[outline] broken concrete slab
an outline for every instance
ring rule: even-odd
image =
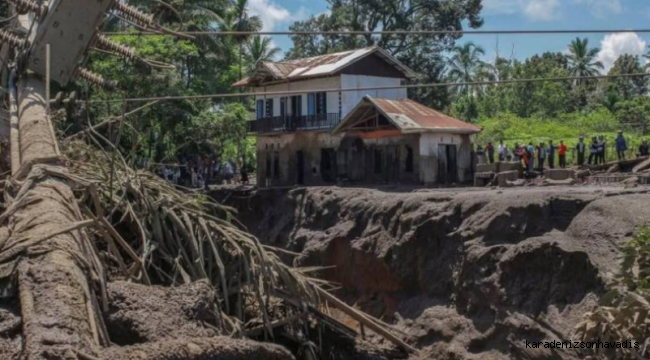
[[[475,174],[474,185],[478,187],[482,187],[485,186],[493,181],[496,175],[494,172],[481,172]]]
[[[545,171],[545,177],[550,180],[559,181],[561,181],[571,179],[575,179],[576,175],[575,170],[569,169],[549,169]]]
[[[521,175],[523,172],[523,166],[521,162],[500,162],[498,165],[498,171],[499,173],[511,171],[518,171]]]
[[[494,163],[492,164],[478,164],[477,166],[476,173],[497,173],[498,171],[498,164]]]
[[[502,172],[497,174],[497,178],[498,186],[501,187],[507,187],[509,186],[508,182],[513,182],[519,179],[519,172],[517,171],[505,171],[507,172]]]
[[[646,159],[646,160],[635,166],[632,171],[633,173],[637,173],[645,170],[650,169],[650,159]]]

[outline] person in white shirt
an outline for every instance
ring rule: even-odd
[[[501,162],[505,161],[508,155],[509,151],[507,147],[507,145],[505,145],[503,140],[501,140],[497,150],[497,151],[500,163]]]

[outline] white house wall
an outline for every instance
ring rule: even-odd
[[[401,89],[393,89],[366,91],[350,91],[342,93],[342,116],[346,116],[362,99],[364,96],[369,95],[374,97],[394,100],[407,99],[407,89]],[[371,76],[359,75],[347,75],[341,75],[341,87],[346,89],[351,88],[365,88],[370,87],[397,86],[401,85],[403,79]]]
[[[321,92],[322,90],[339,89],[341,84],[339,76],[333,77],[321,78],[266,86],[255,88],[255,92],[277,92],[298,91],[303,92],[302,95],[302,115],[307,115],[308,111],[308,103],[307,94],[312,93]],[[327,113],[339,113],[339,92],[327,92]],[[273,96],[257,96],[255,100],[261,100],[274,99],[274,112],[273,116],[280,116],[280,99],[284,97],[291,97],[291,95],[277,95]]]
[[[401,85],[401,79],[359,75],[343,75],[331,77],[320,78],[260,87],[255,88],[255,92],[277,92],[298,91],[302,92],[302,115],[307,115],[308,109],[308,103],[307,94],[332,89],[341,89],[389,86],[397,86]],[[388,89],[386,90],[363,91],[327,92],[327,112],[336,114],[341,113],[342,117],[346,116],[361,100],[364,96],[369,95],[375,97],[396,100],[407,98],[407,89]],[[280,116],[280,99],[286,96],[280,95],[272,96],[257,96],[255,100],[261,100],[274,99],[274,112],[273,116]]]

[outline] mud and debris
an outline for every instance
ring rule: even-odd
[[[537,359],[548,358],[579,359],[586,355],[573,350],[529,349],[524,341],[572,340],[574,328],[584,314],[592,309],[605,292],[608,280],[618,271],[622,244],[650,220],[650,195],[647,188],[627,189],[621,186],[597,187],[593,186],[549,188],[478,189],[442,190],[326,188],[261,190],[247,199],[232,199],[229,203],[239,209],[241,219],[264,243],[298,253],[297,257],[286,256],[286,260],[300,266],[335,266],[317,274],[341,286],[337,294],[354,306],[393,324],[408,335],[412,343],[423,350],[419,359]]]
[[[216,298],[213,288],[205,282],[199,282],[174,288],[167,288],[156,286],[147,286],[125,282],[115,282],[108,285],[108,293],[111,300],[106,318],[106,325],[112,341],[117,344],[125,346],[176,338],[207,338],[222,335],[216,326],[217,322],[216,313],[214,309]]]

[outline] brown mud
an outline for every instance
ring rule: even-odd
[[[423,350],[422,359],[579,359],[585,355],[573,350],[529,349],[524,341],[570,340],[575,326],[585,312],[590,311],[604,293],[607,280],[618,270],[621,244],[650,219],[650,196],[647,191],[621,188],[556,187],[497,190],[470,189],[409,192],[347,188],[318,188],[283,190],[262,190],[247,198],[229,197],[229,204],[238,208],[243,221],[264,243],[302,254],[295,259],[285,258],[301,266],[336,266],[318,275],[343,287],[337,294],[354,306],[395,325],[409,336],[412,343]],[[213,197],[220,199],[226,196],[217,192]]]

